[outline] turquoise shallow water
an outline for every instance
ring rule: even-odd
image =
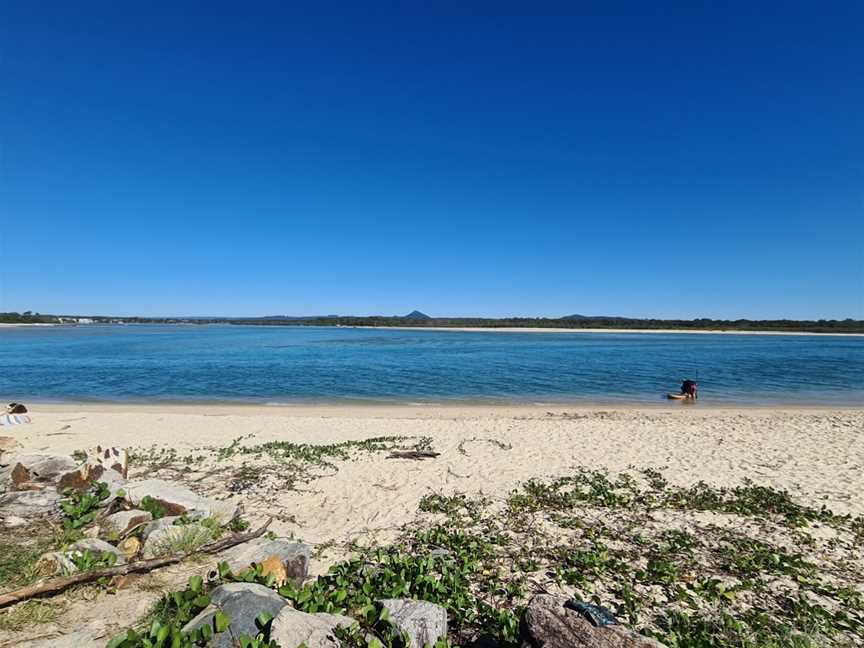
[[[579,333],[526,333],[375,330],[342,328],[130,325],[0,329],[0,396],[8,401],[143,401],[288,403],[293,402],[483,402],[497,403],[658,402],[667,391],[676,391],[682,377],[696,377],[700,386],[700,402],[732,404],[827,404],[864,406],[864,337]]]

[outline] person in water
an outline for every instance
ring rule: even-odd
[[[687,379],[683,379],[681,387],[681,394],[688,398],[694,399],[694,400],[698,398],[697,391],[697,382]]]

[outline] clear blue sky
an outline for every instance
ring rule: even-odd
[[[673,317],[864,318],[864,2],[773,2],[492,3],[218,3],[26,2],[0,2],[0,310],[151,315],[388,314],[420,309],[433,315],[562,315],[572,313]]]

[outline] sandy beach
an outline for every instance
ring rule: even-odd
[[[321,406],[89,405],[36,405],[29,410],[33,423],[0,428],[0,435],[12,435],[20,445],[14,452],[65,454],[102,444],[127,448],[133,452],[129,478],[153,476],[179,481],[204,495],[239,502],[253,527],[273,516],[272,530],[281,536],[299,538],[315,548],[309,574],[318,575],[350,552],[350,542],[370,545],[391,542],[417,518],[420,499],[429,494],[482,493],[499,502],[527,479],[566,476],[579,467],[616,473],[654,468],[671,483],[686,486],[703,480],[713,486],[740,486],[748,481],[788,491],[797,503],[818,507],[824,504],[839,514],[864,514],[864,409],[784,408],[749,408],[727,409],[683,405],[651,408],[436,406]],[[203,569],[200,561],[190,561],[132,581],[112,595],[86,588],[54,604],[53,618],[26,630],[0,632],[0,646],[29,645],[24,640],[60,637],[76,627],[102,642],[146,614],[160,597]],[[278,442],[322,446],[353,443],[348,458],[330,457],[324,465],[313,464],[295,483],[279,481],[287,469],[267,463],[267,455],[244,454],[240,448],[267,448]],[[388,458],[388,452],[364,450],[364,440],[398,437],[405,448],[421,445],[441,454],[423,461]],[[97,597],[102,613],[94,618],[91,597]]]
[[[100,444],[136,449],[173,449],[180,455],[195,453],[202,448],[224,448],[239,438],[244,446],[279,441],[319,445],[391,436],[430,437],[432,449],[442,454],[437,459],[419,462],[387,459],[384,453],[362,454],[317,477],[307,488],[260,497],[239,497],[252,518],[275,512],[296,518],[296,523],[277,521],[276,531],[297,534],[312,542],[342,542],[365,535],[384,535],[413,519],[420,497],[431,492],[478,491],[501,497],[527,478],[560,476],[577,466],[620,472],[630,467],[661,469],[671,482],[686,485],[701,480],[717,485],[738,485],[748,478],[764,485],[787,489],[808,503],[824,503],[838,512],[864,513],[864,409],[717,409],[699,406],[612,409],[527,407],[297,406],[273,407],[244,406],[42,405],[32,409],[33,424],[2,429],[20,441],[22,451],[68,453]],[[224,497],[219,480],[206,478],[196,486]],[[226,466],[239,466],[244,458],[234,457]]]

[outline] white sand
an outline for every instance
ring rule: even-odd
[[[575,466],[622,471],[631,467],[661,469],[672,483],[687,484],[702,480],[719,485],[738,485],[748,478],[765,485],[788,489],[801,503],[825,504],[837,512],[864,513],[864,409],[710,409],[700,404],[647,409],[554,408],[520,407],[419,407],[69,406],[37,406],[32,409],[33,424],[0,428],[0,435],[12,435],[20,441],[22,451],[64,453],[96,445],[175,448],[181,454],[205,446],[226,446],[242,435],[246,445],[279,439],[319,444],[389,435],[430,436],[440,456],[423,462],[387,459],[384,454],[363,454],[296,491],[279,492],[272,497],[237,496],[247,509],[247,516],[255,526],[269,515],[277,516],[272,528],[281,535],[292,534],[312,543],[339,543],[310,565],[313,575],[343,555],[339,548],[346,540],[387,541],[414,519],[420,498],[428,492],[481,491],[500,498],[527,478],[564,475]],[[85,588],[52,600],[63,612],[51,622],[31,626],[19,633],[0,632],[0,646],[22,646],[25,639],[56,637],[81,628],[101,644],[148,612],[164,591],[178,588],[193,574],[201,572],[205,564],[192,561],[132,580],[110,596],[96,588]],[[225,496],[230,467],[192,486],[208,494]],[[493,439],[512,446],[507,450],[477,439]],[[99,614],[94,614],[93,596],[97,598]]]
[[[204,446],[226,446],[243,435],[245,445],[277,440],[319,444],[392,435],[430,436],[441,457],[421,462],[386,459],[384,454],[361,454],[356,461],[340,463],[338,472],[316,479],[306,492],[283,492],[266,504],[267,512],[295,516],[297,524],[277,522],[276,531],[296,533],[313,542],[342,541],[360,535],[393,529],[413,519],[419,499],[428,492],[480,491],[500,497],[527,478],[566,474],[574,465],[620,471],[630,467],[663,469],[670,482],[686,484],[701,480],[720,485],[737,485],[747,478],[762,484],[787,489],[807,503],[830,506],[840,512],[864,513],[864,409],[716,409],[678,404],[665,408],[601,410],[582,408],[495,407],[221,406],[38,406],[32,411],[33,424],[1,429],[0,434],[14,434],[25,451],[65,453],[99,444],[127,447],[171,446],[181,454]],[[262,502],[244,502],[253,518],[265,515]],[[509,451],[473,438],[493,439],[512,446]],[[221,485],[204,482],[201,486],[217,494]]]

